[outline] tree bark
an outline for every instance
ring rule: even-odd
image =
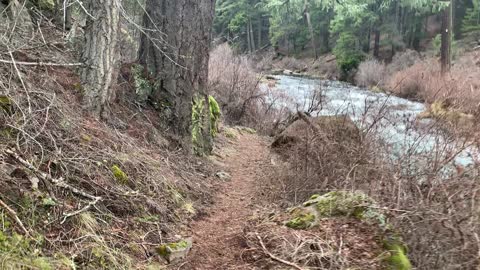
[[[316,47],[315,36],[312,23],[311,24],[311,19],[309,9],[309,0],[305,0],[304,3],[304,12],[308,27],[310,35],[311,42],[312,44],[312,48],[314,52],[315,59],[318,59],[318,55]]]
[[[89,0],[86,7],[93,17],[88,16],[85,31],[85,42],[82,54],[82,60],[85,64],[81,71],[81,76],[84,92],[83,103],[84,109],[91,113],[97,117],[107,117],[105,108],[112,94],[112,87],[116,81],[117,77],[117,71],[116,73],[118,55],[117,40],[119,25],[119,8],[116,0]]]
[[[377,28],[376,27],[375,34],[374,49],[373,54],[375,58],[379,58],[380,46],[380,34],[381,34],[379,29]]]
[[[167,121],[173,131],[179,138],[185,149],[191,150],[192,102],[195,96],[201,96],[208,99],[207,85],[209,52],[215,4],[215,0],[146,0],[146,13],[143,24],[146,29],[155,29],[155,31],[149,31],[142,35],[139,53],[139,59],[141,64],[145,65],[149,72],[156,77],[156,86],[150,99],[171,109],[171,115],[167,115]],[[207,124],[205,128],[210,128]]]
[[[449,7],[443,11],[442,23],[441,44],[441,70],[442,74],[449,72],[451,67],[451,54],[452,32],[452,22],[453,4],[453,0],[451,0]]]
[[[252,52],[255,52],[256,48],[255,43],[254,32],[252,22],[250,18],[248,22],[249,23],[249,27],[250,33],[249,31],[250,36]]]

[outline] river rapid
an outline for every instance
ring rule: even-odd
[[[376,135],[383,143],[385,151],[388,155],[394,158],[402,158],[408,155],[412,156],[412,151],[423,166],[428,166],[428,157],[432,157],[432,152],[447,155],[454,155],[450,163],[450,170],[459,165],[465,167],[473,164],[479,158],[478,149],[472,146],[467,146],[465,141],[453,140],[438,128],[435,128],[435,121],[430,119],[420,119],[418,115],[426,110],[426,106],[422,103],[412,101],[387,94],[374,92],[367,89],[360,88],[344,82],[330,81],[300,77],[279,75],[273,77],[277,80],[275,88],[288,96],[292,102],[284,103],[293,110],[307,110],[312,98],[312,92],[321,91],[324,101],[320,110],[312,112],[312,116],[321,115],[348,115],[357,125],[362,130]]]

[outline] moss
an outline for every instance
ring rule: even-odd
[[[360,192],[334,191],[321,195],[315,195],[311,196],[310,200],[303,204],[303,210],[313,209],[319,217],[349,216],[378,226],[383,232],[382,240],[385,250],[388,251],[388,255],[385,259],[391,270],[410,270],[412,267],[407,255],[406,248],[401,239],[394,231],[392,227],[387,221],[386,217],[378,207],[373,199]],[[297,218],[290,221],[293,225],[297,225],[302,228],[305,227],[302,221],[301,216],[308,220],[309,217],[302,210],[295,210],[302,214]],[[314,220],[309,223],[316,222]]]
[[[211,136],[214,137],[215,137],[218,132],[218,119],[219,121],[221,115],[221,111],[219,106],[217,102],[213,96],[209,96],[209,101],[210,119],[210,123],[211,127],[210,128]]]
[[[405,246],[403,244],[397,243],[399,242],[395,240],[391,240],[389,241],[385,241],[384,246],[385,249],[389,251],[389,255],[385,260],[388,264],[391,270],[408,270],[412,269],[412,266],[410,261],[408,258]]]
[[[188,248],[189,244],[189,242],[185,240],[182,240],[178,242],[174,242],[161,245],[157,248],[157,252],[160,256],[165,257],[166,257],[171,253],[174,251],[175,251]]]
[[[11,114],[13,110],[13,103],[10,98],[6,96],[0,95],[0,110],[6,112],[7,114]]]
[[[297,229],[306,229],[312,227],[316,219],[314,214],[310,213],[298,213],[296,217],[286,223],[285,225],[290,228]]]
[[[257,132],[256,130],[248,127],[243,127],[242,126],[241,131],[245,132],[249,134],[256,134]]]
[[[236,139],[237,137],[237,136],[234,130],[230,128],[226,128],[228,129],[225,129],[224,133],[226,137],[232,139]]]
[[[127,184],[128,182],[128,177],[126,173],[122,171],[120,167],[117,165],[113,165],[111,168],[113,175],[118,182],[122,184]]]
[[[206,138],[204,138],[202,132],[204,128],[205,116],[204,117],[205,101],[202,96],[196,96],[193,101],[192,106],[192,141],[194,150],[197,154],[201,155],[205,154],[205,146]],[[218,132],[218,122],[220,118],[221,114],[220,108],[217,102],[214,97],[210,96],[208,97],[209,103],[209,113],[210,135],[211,137],[215,137]]]

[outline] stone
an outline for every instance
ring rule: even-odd
[[[180,240],[181,241],[170,243],[169,243],[161,245],[157,248],[157,253],[161,256],[166,259],[168,263],[176,263],[184,260],[188,255],[192,247],[193,243],[193,241],[191,237]]]
[[[231,175],[226,172],[222,171],[220,171],[216,173],[215,176],[224,181],[229,181],[231,179]]]

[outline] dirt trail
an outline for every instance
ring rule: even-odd
[[[217,192],[212,208],[208,210],[209,215],[192,223],[192,229],[194,240],[194,246],[188,262],[181,269],[214,269],[218,270],[227,269],[253,269],[242,258],[242,252],[247,248],[243,239],[243,229],[248,220],[253,214],[255,210],[253,202],[255,194],[255,183],[262,174],[262,165],[268,157],[268,146],[265,140],[256,135],[241,134],[233,143],[230,149],[226,149],[227,153],[224,160],[225,170],[231,174],[231,180],[224,183]]]

